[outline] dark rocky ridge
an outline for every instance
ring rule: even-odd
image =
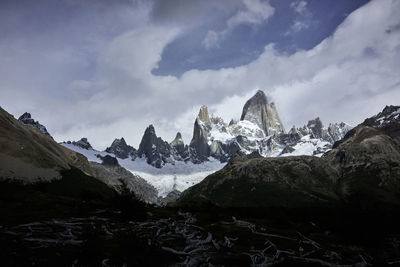
[[[47,128],[38,122],[40,121],[36,121],[32,118],[30,113],[26,112],[18,118],[18,122],[19,121],[26,125],[31,125],[37,128],[44,134],[50,137],[52,136],[48,133]]]

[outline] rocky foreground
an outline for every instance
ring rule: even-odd
[[[210,207],[206,210],[183,211],[141,206],[131,202],[129,206],[123,205],[118,207],[88,210],[73,216],[63,216],[14,224],[2,224],[0,228],[1,264],[23,266],[31,265],[46,266],[63,265],[86,266],[395,266],[400,263],[399,241],[400,235],[396,228],[399,221],[381,214],[368,215],[351,211],[340,212],[301,210],[286,211],[258,209],[222,209]]]

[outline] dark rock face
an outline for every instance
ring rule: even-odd
[[[373,127],[381,129],[389,134],[398,133],[399,129],[398,130],[398,125],[400,121],[400,110],[399,106],[394,106],[390,105],[392,106],[386,106],[383,110],[383,111],[377,114],[377,115],[367,119],[361,124],[363,125]]]
[[[181,133],[179,131],[176,135],[175,139],[171,142],[171,146],[175,148],[178,152],[183,152],[184,148],[184,143],[182,139]]]
[[[400,121],[397,117],[387,118],[384,126],[379,121],[381,113],[368,119],[354,129],[332,150],[324,154],[323,158],[331,163],[331,165],[340,170],[340,178],[342,186],[341,190],[345,199],[349,201],[355,198],[362,205],[370,205],[378,202],[395,203],[400,203],[399,197],[400,195]],[[400,112],[400,106],[396,108]],[[368,126],[368,124],[377,126]]]
[[[173,158],[172,160],[171,155],[172,147],[168,143],[156,135],[153,125],[150,125],[145,131],[138,149],[137,153],[139,157],[146,157],[147,163],[157,168],[161,168],[166,163],[174,163]]]
[[[113,157],[109,155],[104,156],[104,157],[100,155],[98,155],[96,156],[102,160],[102,165],[109,166],[120,166],[118,162],[117,158]]]
[[[189,151],[188,146],[185,145],[183,141],[182,136],[180,132],[178,132],[175,138],[170,144],[170,145],[173,149],[172,153],[174,154],[174,159],[177,160],[189,160]]]
[[[131,157],[133,161],[137,156],[137,152],[136,149],[131,146],[127,145],[127,144],[124,138],[123,137],[120,139],[115,139],[111,145],[111,146],[106,149],[105,151],[112,154],[116,155],[116,157],[123,159],[130,157]]]
[[[267,98],[263,91],[259,90],[254,96],[247,101],[242,111],[241,120],[247,120],[255,123],[265,132],[266,136],[271,135],[277,133],[284,133],[285,131],[282,123],[280,119],[274,103],[269,103]]]
[[[243,156],[236,156],[232,158],[228,165],[221,170],[209,176],[200,183],[184,191],[179,201],[181,205],[205,200],[221,206],[247,206],[286,207],[290,208],[344,205],[349,205],[362,209],[374,209],[388,205],[400,206],[400,107],[386,107],[380,114],[366,120],[355,128],[347,133],[344,139],[320,158],[305,156],[282,158],[259,158],[249,159]],[[296,134],[293,130],[289,134]]]
[[[210,154],[210,147],[208,143],[208,136],[211,129],[210,118],[209,119],[208,109],[206,106],[202,106],[196,119],[194,125],[193,137],[191,141],[190,146],[195,152],[195,157],[201,161],[206,161]]]
[[[31,125],[37,128],[44,134],[50,137],[52,136],[48,133],[47,128],[38,122],[40,121],[36,121],[32,118],[30,113],[25,112],[24,114],[19,117],[19,119],[17,120],[26,125]]]
[[[307,128],[311,130],[313,138],[323,138],[323,129],[324,127],[322,122],[318,116],[316,119],[308,121],[307,126]]]
[[[93,149],[91,145],[88,141],[87,138],[82,138],[78,141],[68,141],[67,144],[72,144],[76,146],[80,147],[87,150],[92,149]]]

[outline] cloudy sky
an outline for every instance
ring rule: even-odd
[[[244,103],[258,89],[263,90],[276,105],[286,128],[303,125],[310,119],[320,116],[324,123],[344,121],[353,125],[378,112],[387,104],[400,104],[400,1],[396,0],[292,0],[146,0],[85,0],[48,0],[27,1],[0,0],[0,105],[16,117],[27,111],[48,128],[57,141],[74,140],[86,136],[95,148],[104,149],[117,137],[125,137],[127,142],[137,147],[146,126],[153,124],[158,135],[171,142],[177,131],[182,131],[185,143],[190,142],[193,122],[200,106],[205,103],[211,112],[227,120],[239,117]]]

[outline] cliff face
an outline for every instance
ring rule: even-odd
[[[158,137],[157,136],[153,125],[150,125],[145,131],[138,149],[137,153],[139,157],[144,157],[147,159],[147,163],[152,165],[157,168],[161,168],[165,164],[169,162],[173,164],[172,156],[171,152],[172,150],[171,146],[165,141]]]
[[[174,149],[175,159],[181,160],[185,160],[188,159],[189,156],[188,147],[184,144],[181,133],[179,132],[178,132],[175,138],[170,144],[170,146]]]
[[[248,100],[244,106],[241,117],[241,120],[246,120],[252,122],[256,124],[264,131],[266,136],[281,133],[285,133],[284,127],[280,119],[276,108],[274,103],[269,103],[267,98],[263,91],[258,91],[253,97]]]
[[[190,144],[190,148],[192,148],[192,151],[195,152],[196,156],[199,160],[206,160],[210,155],[210,148],[208,142],[208,136],[211,129],[211,124],[207,106],[202,106],[196,119],[194,124],[193,137]]]

